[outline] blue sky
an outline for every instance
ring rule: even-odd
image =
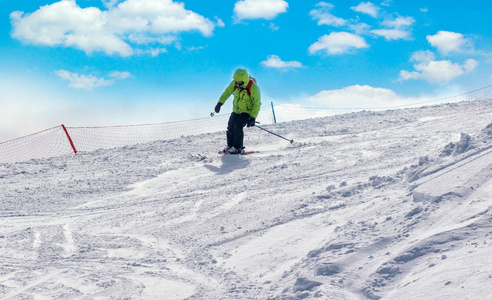
[[[400,105],[462,93],[492,84],[492,22],[490,17],[491,1],[407,1],[389,0],[377,1],[233,0],[206,1],[136,0],[23,0],[9,1],[1,0],[0,29],[1,58],[0,63],[0,141],[37,131],[64,123],[71,126],[94,126],[149,123],[204,117],[210,113],[237,67],[244,67],[257,79],[261,89],[264,105],[273,102],[281,108],[283,104],[295,104],[301,108],[292,114],[303,114],[302,106],[333,107],[371,107]]]

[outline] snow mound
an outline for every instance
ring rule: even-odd
[[[0,277],[0,298],[76,299],[80,298],[187,299],[483,299],[489,298],[492,272],[491,237],[492,211],[492,103],[486,100],[380,112],[364,112],[272,125],[267,128],[297,142],[292,144],[254,128],[247,128],[245,146],[260,153],[244,156],[216,155],[225,143],[224,133],[205,134],[120,148],[13,164],[0,164],[0,243],[2,266]],[[190,154],[181,149],[196,149]]]

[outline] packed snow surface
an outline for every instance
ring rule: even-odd
[[[0,267],[0,298],[9,299],[492,299],[492,102],[486,100],[380,112],[364,112],[272,125],[268,129],[294,140],[293,144],[255,128],[246,128],[245,146],[260,153],[242,156],[218,155],[217,151],[225,147],[225,134],[221,132],[75,155],[0,165]]]

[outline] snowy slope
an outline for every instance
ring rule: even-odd
[[[492,127],[492,104],[489,100],[380,112],[364,112],[274,125],[267,128],[295,140],[294,145],[254,128],[246,129],[246,146],[261,153],[245,156],[222,156],[215,154],[224,144],[224,133],[208,134],[71,156],[0,165],[1,206],[0,259],[0,298],[5,299],[395,299],[492,299]],[[207,155],[204,161],[187,153]]]

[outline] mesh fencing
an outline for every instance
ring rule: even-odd
[[[221,131],[226,131],[229,114],[222,114],[216,116],[182,121],[152,124],[96,127],[66,127],[62,125],[16,139],[0,143],[0,163],[11,163],[83,152],[88,152],[100,149],[108,149],[161,140],[175,139],[184,136],[196,135]],[[257,119],[262,124],[273,124],[272,108],[265,106],[260,112]]]
[[[0,163],[10,163],[51,157],[82,152],[114,148],[161,140],[175,139],[180,137],[222,131],[226,131],[229,114],[222,114],[218,116],[182,121],[153,124],[97,127],[66,127],[62,125],[16,139],[0,143]],[[382,110],[421,106],[438,102],[452,102],[476,100],[487,100],[492,99],[492,85],[460,95],[422,102],[388,107],[353,107],[349,108],[337,107],[309,107],[298,105],[281,105],[275,107],[276,121],[279,122],[320,117],[348,111],[369,110]],[[257,119],[261,124],[274,124],[273,103],[272,106],[264,106],[260,112]]]
[[[67,154],[74,153],[62,125],[46,130],[6,142],[0,143],[0,163],[8,163],[26,161],[26,160],[57,156]]]

